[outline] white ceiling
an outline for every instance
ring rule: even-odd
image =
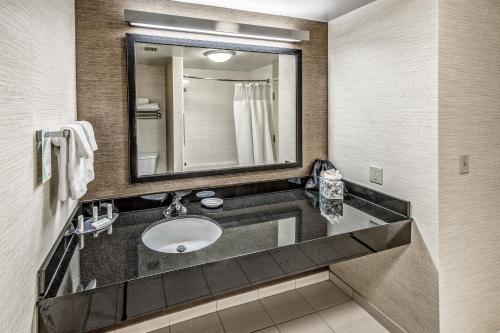
[[[365,5],[376,0],[250,0],[176,0],[182,2],[193,3],[242,10],[270,14],[293,17],[325,22]]]

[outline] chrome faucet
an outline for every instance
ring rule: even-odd
[[[187,213],[187,209],[183,204],[182,206],[181,200],[184,195],[181,193],[176,192],[173,196],[172,201],[166,208],[163,212],[163,215],[167,218],[182,215],[186,215]]]

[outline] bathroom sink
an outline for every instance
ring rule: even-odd
[[[149,248],[156,251],[167,253],[183,253],[195,251],[202,249],[217,241],[222,234],[222,228],[214,220],[201,216],[182,216],[171,218],[154,223],[145,230],[142,236],[143,243]]]

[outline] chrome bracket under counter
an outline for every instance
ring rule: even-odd
[[[347,193],[343,201],[325,201],[317,192],[303,190],[304,181],[294,179],[207,189],[215,192],[215,196],[225,199],[223,209],[212,210],[201,207],[196,191],[182,199],[189,215],[208,219],[219,225],[223,232],[212,244],[195,251],[181,251],[159,252],[145,245],[142,239],[144,232],[165,219],[163,212],[168,203],[169,193],[127,198],[113,198],[115,209],[120,215],[114,224],[113,233],[87,239],[84,249],[78,248],[78,235],[61,236],[39,273],[43,278],[43,287],[38,304],[39,332],[88,332],[109,330],[135,320],[180,310],[201,302],[210,301],[232,294],[257,289],[267,284],[292,278],[305,273],[326,268],[331,264],[410,244],[411,238],[410,203],[345,181]],[[74,215],[88,214],[93,202],[81,202]]]

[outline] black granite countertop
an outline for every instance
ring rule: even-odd
[[[321,213],[318,193],[301,190],[293,190],[225,199],[223,209],[215,210],[203,208],[200,203],[187,204],[188,214],[206,216],[218,222],[223,229],[223,234],[215,243],[195,252],[170,254],[154,251],[145,246],[142,241],[142,234],[147,227],[156,221],[165,219],[160,208],[122,213],[114,224],[112,234],[101,233],[99,237],[85,236],[83,249],[76,249],[69,268],[76,272],[80,275],[72,277],[78,281],[61,286],[58,295],[75,292],[76,284],[88,285],[94,280],[97,287],[105,286],[138,278],[185,268],[273,249],[289,245],[347,233],[407,219],[406,217],[353,196],[348,196],[341,202],[333,200],[324,200],[323,205],[330,208],[330,216]]]
[[[212,300],[233,293],[257,288],[276,280],[290,278],[299,274],[325,268],[330,264],[409,244],[411,240],[411,221],[408,202],[349,183],[349,192],[342,201],[321,199],[318,192],[295,188],[301,185],[280,181],[273,184],[268,183],[215,190],[217,195],[224,198],[223,209],[213,210],[203,208],[192,196],[185,198],[188,214],[206,216],[216,221],[223,229],[222,236],[213,244],[194,252],[169,254],[151,250],[142,243],[142,234],[150,225],[165,218],[162,213],[165,207],[155,202],[152,209],[143,197],[115,199],[119,214],[111,234],[103,232],[97,237],[85,235],[82,248],[80,236],[74,235],[63,237],[38,275],[52,276],[41,280],[43,289],[39,303],[39,327],[41,332],[86,332],[103,329],[166,311],[176,311],[196,302]]]

